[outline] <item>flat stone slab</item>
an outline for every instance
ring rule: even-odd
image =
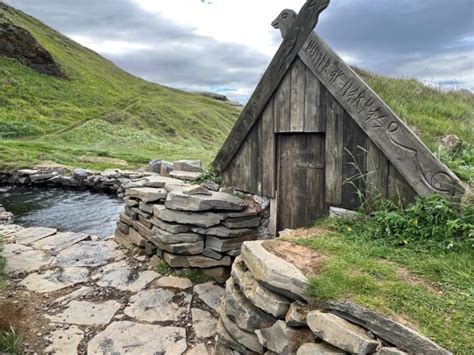
[[[143,185],[144,187],[163,188],[168,184],[176,185],[180,185],[183,184],[183,181],[178,179],[174,179],[174,178],[157,175],[155,175],[144,178]]]
[[[89,235],[81,233],[63,232],[65,233],[58,233],[49,237],[39,240],[32,244],[33,248],[38,249],[44,250],[48,252],[53,255],[55,255],[61,251],[79,242],[90,238]]]
[[[108,265],[103,269],[101,278],[97,281],[97,285],[104,287],[112,287],[124,291],[137,292],[145,288],[149,284],[161,275],[151,270],[147,270],[142,272],[135,272],[124,262],[120,262],[118,263],[113,263]]]
[[[73,300],[62,313],[52,316],[47,314],[46,317],[55,323],[62,323],[80,325],[86,325],[95,326],[109,324],[117,311],[121,308],[121,304],[112,300],[101,303],[94,303],[86,301],[79,301]]]
[[[277,320],[269,314],[264,312],[252,304],[244,295],[239,288],[234,282],[232,278],[231,278],[226,281],[225,296],[225,314],[242,329],[252,333],[258,329],[270,328]]]
[[[53,303],[66,304],[70,301],[86,296],[92,293],[93,291],[94,290],[90,287],[82,286],[82,287],[64,296],[60,297],[53,301],[55,302]]]
[[[447,355],[451,353],[434,342],[425,336],[406,326],[401,324],[361,306],[349,301],[336,303],[330,302],[322,307],[341,317],[353,323],[358,324],[391,343],[403,350],[409,353],[421,353],[440,354]]]
[[[115,253],[115,246],[109,241],[106,242],[102,241],[83,241],[60,252],[56,257],[54,264],[55,266],[64,267],[96,267],[104,265],[114,258],[117,253]]]
[[[156,202],[163,199],[166,199],[167,195],[167,191],[162,188],[140,187],[136,188],[131,188],[125,191],[125,196],[131,198],[136,198],[146,203]]]
[[[226,193],[214,192],[209,196],[201,195],[187,195],[180,191],[174,191],[169,193],[165,203],[166,207],[173,210],[192,211],[226,210],[231,211],[243,211],[247,206],[243,200],[235,196]]]
[[[0,222],[0,234],[5,238],[10,238],[16,234],[16,233],[25,229],[25,228],[15,224],[1,224]]]
[[[3,255],[6,261],[5,272],[8,274],[27,273],[37,271],[41,268],[50,264],[51,260],[51,256],[46,252],[38,250],[19,244],[8,244],[4,246]]]
[[[27,228],[15,233],[14,237],[17,243],[25,245],[30,246],[35,242],[44,238],[49,237],[57,233],[57,230],[52,228],[34,227],[30,227],[32,228]]]
[[[193,212],[176,211],[169,209],[164,206],[160,205],[154,205],[154,216],[158,219],[167,222],[172,222],[187,225],[191,225],[200,227],[205,228],[211,227],[217,225],[226,218],[226,214],[222,213],[206,212],[199,213]],[[188,231],[189,227],[185,230]]]
[[[361,327],[349,322],[346,320],[330,313],[324,313],[318,310],[308,313],[307,318],[307,323],[311,330],[321,339],[330,344],[347,352],[358,354],[374,353],[380,345],[379,342],[369,337],[367,331]]]
[[[286,325],[284,321],[278,320],[272,327],[264,329],[258,330],[255,332],[261,344],[270,350],[278,354],[295,354],[302,344],[312,341],[314,336],[308,328],[293,328]]]
[[[195,332],[197,337],[203,339],[212,337],[216,334],[217,330],[217,319],[212,316],[209,312],[202,310],[198,308],[192,308],[191,311],[193,323],[193,328]]]
[[[242,246],[242,258],[245,264],[252,274],[254,278],[264,283],[269,289],[292,299],[298,300],[302,300],[310,302],[310,297],[308,289],[309,282],[306,276],[294,265],[266,250],[263,246],[263,241],[245,242]]]
[[[203,284],[197,285],[194,287],[194,291],[203,302],[211,308],[217,311],[220,306],[222,297],[224,296],[225,292],[224,288],[213,283],[205,283]]]
[[[246,331],[239,328],[226,314],[223,308],[219,311],[220,320],[227,331],[236,341],[252,351],[259,354],[263,353],[263,347],[260,343],[255,333]]]
[[[242,229],[230,229],[223,226],[216,226],[218,227],[207,228],[209,229],[201,228],[192,228],[192,231],[196,233],[212,236],[224,238],[237,238],[245,236],[253,235],[257,232],[255,230],[246,228]]]
[[[323,342],[321,343],[307,343],[302,345],[297,351],[296,355],[323,355],[338,354],[342,355],[346,354],[345,352],[332,346],[329,344]]]
[[[77,349],[84,336],[84,332],[80,328],[76,326],[71,326],[67,329],[59,329],[54,331],[48,338],[51,343],[45,350],[46,353],[53,353],[56,355],[69,355],[77,353]]]
[[[26,277],[20,284],[32,292],[45,293],[53,292],[85,282],[89,281],[89,270],[86,268],[79,268],[73,267],[57,270],[48,270],[42,274],[34,273]]]
[[[199,172],[189,172],[176,170],[172,170],[169,175],[174,178],[180,179],[181,180],[190,181],[194,180],[200,176],[202,174]]]
[[[235,238],[219,238],[211,236],[206,236],[206,248],[208,248],[218,252],[223,253],[235,250],[240,250],[243,242],[252,240],[256,239],[256,236],[251,235],[247,236]]]
[[[111,324],[91,340],[88,345],[88,355],[118,354],[130,354],[151,355],[162,354],[177,355],[182,354],[187,350],[186,337],[186,332],[184,328],[174,327],[164,327],[157,325],[149,325],[126,321],[120,321]]]
[[[287,313],[290,306],[289,300],[281,295],[269,290],[263,286],[252,276],[251,272],[245,269],[245,265],[241,257],[238,257],[233,264],[231,273],[234,281],[239,285],[241,290],[245,297],[257,307],[277,318],[283,318]]]
[[[174,288],[184,290],[193,287],[193,283],[187,278],[178,277],[174,276],[166,276],[161,278],[154,283],[154,285],[161,287],[168,288]]]
[[[201,343],[195,346],[187,351],[186,354],[187,355],[211,355],[211,351],[206,348],[205,344]],[[222,355],[224,355],[223,353]]]
[[[164,259],[171,267],[178,268],[187,268],[191,267],[198,268],[203,268],[203,269],[221,266],[230,266],[233,260],[228,256],[221,258],[223,259],[218,260],[198,255],[190,256],[177,255],[164,252]]]
[[[189,294],[181,294],[183,307],[176,303],[175,293],[166,289],[151,289],[142,291],[131,297],[129,303],[124,312],[126,315],[139,321],[150,322],[150,323],[155,322],[176,321],[188,312],[192,296]]]
[[[203,170],[202,165],[202,161],[198,160],[179,160],[173,162],[173,171],[194,172],[201,173]]]
[[[194,243],[198,242],[203,241],[204,237],[198,234],[194,233],[172,233],[156,228],[154,230],[157,237],[161,242],[166,244],[187,243]]]
[[[198,255],[203,253],[204,247],[204,242],[202,241],[197,242],[193,243],[178,243],[170,244],[164,243],[160,240],[152,241],[160,250],[167,251],[174,254],[184,255],[188,256],[189,255]]]

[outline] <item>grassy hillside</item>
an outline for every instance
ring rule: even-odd
[[[228,104],[150,83],[130,75],[95,53],[83,47],[22,12],[0,5],[0,21],[8,21],[31,32],[38,42],[51,53],[67,76],[66,80],[42,75],[9,59],[0,59],[0,164],[2,168],[14,166],[26,166],[41,160],[52,160],[65,164],[97,167],[124,164],[118,158],[132,165],[144,164],[154,157],[171,159],[181,157],[209,160],[224,140],[238,114],[238,110]]]
[[[224,103],[147,82],[127,74],[105,59],[21,12],[0,4],[0,21],[9,21],[30,31],[44,48],[50,51],[67,76],[67,80],[41,75],[11,60],[0,58],[0,168],[26,166],[45,160],[76,166],[89,166],[95,168],[133,166],[141,165],[154,158],[193,158],[211,161],[230,130],[238,114],[238,110]],[[465,181],[474,180],[474,96],[468,93],[456,92],[442,92],[425,86],[417,81],[389,78],[358,71],[363,77],[409,125],[415,127],[424,142]],[[440,149],[440,138],[454,133],[464,141],[461,147],[452,151]]]

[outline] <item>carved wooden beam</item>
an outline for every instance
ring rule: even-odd
[[[298,54],[301,59],[376,145],[385,155],[418,194],[423,197],[436,193],[453,196],[463,193],[464,189],[459,179],[443,164],[432,153],[374,91],[313,31]],[[296,14],[291,10],[284,10],[273,23],[274,27],[279,29],[284,36],[293,25]]]
[[[252,95],[216,158],[214,162],[215,167],[221,171],[225,170],[238,150],[241,144],[263,111],[266,105],[274,93],[301,49],[310,34],[318,23],[320,13],[328,7],[330,0],[307,0],[296,19],[289,28],[287,34],[277,52]]]

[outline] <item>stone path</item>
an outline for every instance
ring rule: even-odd
[[[111,238],[104,240],[75,233],[62,233],[46,228],[25,228],[15,225],[0,225],[0,232],[5,242],[3,254],[7,262],[6,269],[8,279],[5,299],[12,299],[14,303],[23,302],[22,307],[40,310],[40,314],[35,314],[30,331],[37,340],[26,343],[26,353],[82,354],[210,354],[216,332],[219,304],[224,292],[222,287],[212,283],[195,285],[187,278],[161,275],[150,266],[144,257],[131,257]]]

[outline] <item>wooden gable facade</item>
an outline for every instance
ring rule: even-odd
[[[414,200],[417,195],[424,196],[435,193],[453,196],[462,192],[462,187],[456,176],[445,167],[369,87],[312,31],[268,100],[245,132],[245,121],[249,122],[249,113],[245,109],[216,159],[215,163],[226,185],[247,192],[272,198],[272,214],[275,220],[275,231],[312,225],[316,219],[328,213],[330,206],[356,210],[367,197],[378,196],[406,204]],[[298,16],[292,10],[285,10],[273,24],[281,30],[284,38]],[[259,97],[252,96],[246,108],[255,104]]]

